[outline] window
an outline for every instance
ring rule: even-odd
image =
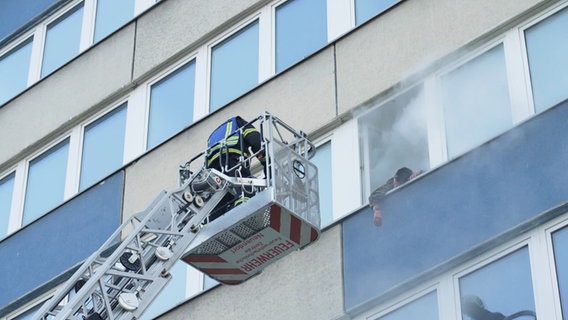
[[[435,291],[434,291],[386,315],[375,319],[380,320],[405,320],[410,319],[433,320],[438,320],[438,308],[437,295]]]
[[[459,279],[462,312],[465,320],[494,319],[490,316],[500,319],[522,311],[530,313],[535,311],[534,296],[532,285],[528,248],[524,247],[478,270]],[[514,319],[535,319],[529,316]]]
[[[33,37],[32,37],[27,40],[0,58],[0,105],[3,104],[15,96],[27,87]]]
[[[561,303],[562,314],[564,319],[568,319],[568,251],[565,249],[568,248],[568,227],[565,227],[557,231],[552,234],[552,238],[554,251],[554,256],[556,267],[556,275]]]
[[[81,30],[83,11],[83,4],[81,3],[63,16],[47,26],[42,66],[41,77],[44,77],[63,65],[74,57],[79,53],[80,45]]]
[[[257,20],[212,48],[211,59],[210,105],[210,112],[215,111],[221,107],[258,84],[259,56],[259,25]]]
[[[333,222],[332,189],[331,153],[331,142],[326,142],[326,143],[318,147],[314,157],[310,160],[318,167],[318,178],[319,200],[321,220],[320,227],[323,227],[329,225]]]
[[[151,87],[147,148],[152,148],[180,131],[193,122],[194,100],[195,74],[195,61],[193,60],[158,82]]]
[[[4,237],[8,233],[8,229],[9,221],[11,210],[12,198],[14,182],[14,178],[15,174],[13,173],[0,180],[0,239]]]
[[[97,0],[96,17],[95,23],[94,42],[97,42],[122,26],[129,20],[133,18],[134,12],[134,0]]]
[[[0,1],[0,25],[0,40],[5,39],[21,27],[23,26],[35,17],[40,15],[44,11],[57,2],[59,0],[19,0],[15,1]]]
[[[82,153],[80,181],[80,192],[85,189],[123,165],[123,158],[125,131],[126,115],[127,104],[125,103],[100,119],[89,125],[85,129]]]
[[[568,98],[568,60],[568,41],[566,41],[566,30],[568,30],[568,8],[566,8],[525,31],[525,35],[532,88],[533,92],[533,99],[536,112],[541,112],[552,106]]]
[[[429,166],[429,154],[425,112],[421,87],[417,87],[391,100],[361,117],[359,123],[361,142],[361,157],[366,172],[364,176],[368,181],[371,190],[375,190],[393,176],[400,167],[407,167],[413,170],[427,170]]]
[[[179,259],[170,270],[173,280],[168,283],[157,297],[156,299],[152,301],[148,309],[144,313],[140,319],[143,320],[148,320],[155,319],[160,314],[172,308],[183,301],[186,297],[187,270],[190,268],[186,263]]]
[[[66,173],[68,154],[69,140],[66,139],[37,158],[31,161],[29,166],[25,196],[22,225],[25,225],[39,217],[63,201],[66,177]]]
[[[276,8],[276,72],[279,72],[312,53],[327,43],[327,19],[326,0],[290,0]]]
[[[382,12],[400,1],[401,0],[355,0],[355,13],[356,25],[359,25]]]
[[[453,158],[497,135],[512,127],[512,117],[506,72],[503,45],[501,44],[445,75],[441,79],[441,94],[444,113],[448,157]]]

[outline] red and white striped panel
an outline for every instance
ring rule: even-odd
[[[224,284],[238,284],[244,281],[263,270],[267,266],[288,254],[316,240],[320,234],[318,230],[293,214],[277,205],[273,204],[270,209],[270,217],[269,226],[222,253],[218,255],[200,255],[189,253],[184,256],[182,260]],[[199,247],[193,250],[198,251]]]

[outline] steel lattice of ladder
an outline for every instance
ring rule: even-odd
[[[315,241],[319,236],[319,199],[316,167],[307,160],[314,155],[315,147],[302,131],[296,131],[274,116],[265,113],[250,123],[259,125],[262,141],[261,152],[265,153],[266,167],[264,178],[229,176],[225,174],[235,168],[224,168],[221,172],[202,165],[195,173],[191,173],[191,165],[205,156],[205,151],[180,167],[180,187],[170,191],[162,191],[145,210],[127,219],[97,251],[92,254],[40,309],[35,315],[35,319],[117,320],[138,319],[172,278],[169,271],[180,258],[224,284],[238,284],[261,272],[267,265]],[[208,217],[227,196],[244,197],[244,189],[254,191],[254,196],[210,223]],[[257,154],[251,153],[249,157],[241,159],[240,165],[250,166]]]

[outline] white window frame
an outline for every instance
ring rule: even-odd
[[[263,79],[266,72],[265,69],[267,66],[261,64],[261,56],[266,49],[260,44],[266,45],[265,43],[261,43],[261,26],[265,26],[266,24],[263,20],[263,10],[261,9],[250,15],[247,18],[243,19],[220,35],[216,37],[206,45],[207,58],[206,63],[206,84],[205,110],[201,111],[206,114],[210,114],[211,86],[212,58],[213,48],[217,45],[226,40],[240,31],[249,26],[253,23],[258,22],[259,30],[259,50],[258,73],[258,81],[257,86],[261,83],[261,79]],[[233,99],[225,105],[219,107],[216,111],[223,108],[227,105],[232,103]],[[242,95],[241,93],[237,98]]]
[[[137,139],[136,144],[141,148],[139,152],[130,151],[133,155],[137,153],[141,154],[156,147],[153,147],[149,149],[147,147],[149,131],[150,100],[152,87],[156,84],[190,63],[194,60],[195,68],[195,82],[193,108],[193,124],[199,119],[207,115],[201,109],[201,104],[198,108],[198,103],[202,103],[203,97],[202,90],[198,91],[198,71],[198,59],[200,56],[199,51],[193,52],[153,77],[139,90],[138,89],[135,95],[136,101],[140,103],[144,99],[140,107],[136,108],[137,111],[133,111],[137,120],[136,122],[142,120],[143,133],[141,137],[143,139]],[[136,126],[133,121],[131,124],[130,129],[139,133],[140,127]],[[131,132],[130,136],[135,136],[134,132]],[[128,124],[128,115],[127,113],[127,126]]]

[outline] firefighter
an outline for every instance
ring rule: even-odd
[[[251,177],[249,162],[245,160],[250,158],[252,154],[256,154],[257,158],[263,166],[266,173],[266,167],[264,155],[262,148],[260,132],[252,125],[239,116],[237,116],[227,120],[213,131],[208,139],[208,149],[206,155],[206,167],[213,168],[229,176],[236,177]],[[225,213],[233,207],[241,203],[254,195],[254,191],[243,188],[237,187],[235,191],[236,196],[230,193],[227,194],[209,216],[209,221],[212,221]]]

